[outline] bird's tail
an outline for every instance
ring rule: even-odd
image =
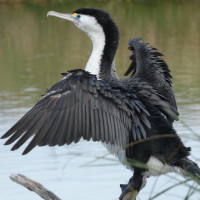
[[[183,170],[183,172],[185,175],[190,177],[196,182],[200,185],[200,169],[196,163],[187,158],[183,158],[185,159],[181,159],[180,166]]]

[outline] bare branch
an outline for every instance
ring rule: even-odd
[[[129,192],[124,196],[122,200],[136,200],[137,193],[138,192],[134,190],[130,192]]]
[[[14,174],[10,176],[10,178],[12,181],[17,183],[36,193],[42,198],[46,200],[62,200],[58,197],[52,192],[47,189],[41,184],[21,174]],[[123,200],[136,200],[137,193],[134,189],[133,191],[127,193],[122,199]]]
[[[44,187],[44,186],[37,182],[21,174],[14,174],[10,176],[10,179],[15,182],[25,187],[31,191],[35,192],[36,193],[42,198],[46,200],[61,200],[60,198],[55,195],[55,194]]]

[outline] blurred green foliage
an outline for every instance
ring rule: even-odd
[[[63,20],[51,17],[47,18],[46,15],[49,10],[55,10],[61,12],[71,12],[76,9],[82,7],[95,7],[108,11],[119,26],[121,36],[119,49],[116,56],[117,72],[122,76],[130,62],[128,58],[130,53],[127,48],[128,40],[135,37],[143,37],[144,42],[149,42],[165,55],[165,59],[169,65],[174,79],[174,87],[177,95],[188,96],[188,92],[191,92],[192,102],[199,101],[200,70],[199,66],[200,60],[200,11],[199,13],[200,2],[192,0],[188,1],[184,0],[180,1],[169,0],[165,1],[155,0],[134,0],[118,1],[114,0],[108,1],[92,1],[86,0],[82,1],[62,0],[23,0],[24,3],[12,4],[0,4],[0,44],[2,48],[0,48],[0,91],[11,93],[13,92],[23,96],[27,96],[26,91],[34,91],[35,97],[31,100],[35,102],[39,95],[45,92],[45,88],[50,86],[60,79],[60,73],[73,68],[84,68],[92,48],[91,43],[87,36],[79,30],[72,24]]]

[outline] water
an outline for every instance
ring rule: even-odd
[[[165,59],[169,65],[173,75],[174,88],[180,113],[180,121],[175,123],[175,127],[187,146],[192,146],[192,158],[199,164],[200,97],[200,19],[199,9],[200,5],[199,1],[152,1],[107,1],[103,2],[89,1],[71,1],[55,3],[55,0],[50,3],[29,1],[29,4],[0,4],[0,126],[0,136],[4,133],[40,99],[40,95],[45,93],[46,89],[60,79],[60,73],[71,69],[84,68],[91,51],[91,43],[85,34],[68,22],[54,18],[46,18],[46,14],[50,9],[62,12],[70,12],[81,7],[97,7],[107,10],[115,20],[120,29],[121,36],[119,49],[116,56],[117,70],[121,77],[129,64],[127,46],[128,40],[134,37],[142,36],[145,42],[149,42],[165,54]],[[131,172],[126,169],[114,158],[110,155],[104,158],[96,159],[107,153],[106,149],[99,143],[81,141],[79,144],[60,147],[38,147],[25,156],[21,156],[22,148],[14,152],[10,152],[10,146],[3,146],[4,141],[0,139],[0,199],[4,200],[19,199],[35,200],[40,199],[37,195],[12,182],[9,178],[10,174],[21,173],[41,183],[49,189],[53,191],[62,199],[97,199],[113,200],[117,199],[120,193],[119,183],[126,183],[131,176]],[[138,198],[146,200],[168,187],[184,179],[175,173],[170,175],[150,179]],[[178,186],[157,198],[161,200],[174,199],[182,199],[188,191],[188,186]],[[199,193],[195,193],[190,199],[194,200],[199,199]]]

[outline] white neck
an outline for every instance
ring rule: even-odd
[[[92,53],[87,63],[85,70],[91,73],[92,74],[97,76],[98,79],[99,77],[101,61],[103,53],[103,52],[105,45],[105,36],[102,29],[102,32],[88,33],[87,33],[91,40],[93,44],[93,48]],[[101,28],[100,26],[99,28]]]
[[[97,78],[99,78],[100,72],[100,68],[104,49],[105,45],[105,34],[103,29],[101,26],[94,17],[85,15],[82,15],[80,20],[81,22],[77,24],[75,24],[76,26],[87,34],[91,40],[93,45],[93,48],[92,53],[87,63],[85,70],[91,73],[92,74],[97,76]]]

